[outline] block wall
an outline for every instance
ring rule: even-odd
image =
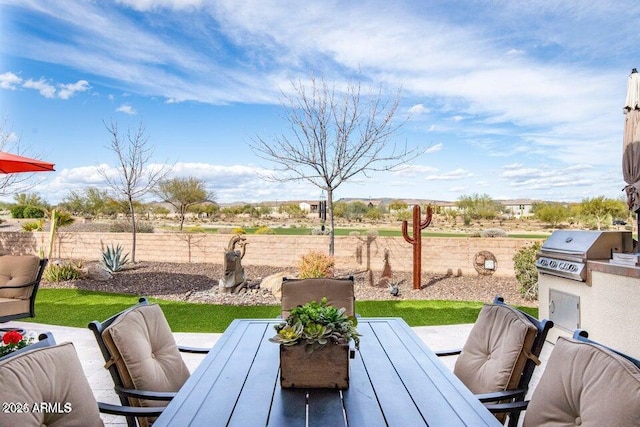
[[[536,240],[533,239],[491,238],[466,238],[422,237],[422,272],[461,274],[465,275],[477,274],[474,265],[474,257],[481,251],[487,251],[493,254],[497,261],[496,276],[514,276],[512,257],[518,250]],[[223,234],[142,233],[137,235],[136,260],[184,263],[222,263],[223,253],[233,235]],[[401,237],[378,237],[368,240],[366,236],[337,236],[335,240],[335,250],[336,268],[343,269],[364,270],[369,267],[375,271],[382,271],[383,259],[385,249],[389,251],[389,260],[394,271],[412,271],[412,246]],[[329,236],[294,236],[248,235],[246,255],[243,261],[243,265],[262,265],[289,267],[296,265],[301,256],[310,251],[328,252]],[[130,233],[81,233],[59,232],[54,244],[53,257],[65,259],[100,260],[101,248],[110,245],[122,245],[126,253],[132,249],[132,238]],[[42,249],[43,253],[48,253],[49,234],[42,232],[0,232],[0,254],[38,253]]]

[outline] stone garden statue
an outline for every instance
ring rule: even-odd
[[[218,285],[226,292],[238,292],[246,283],[244,269],[241,264],[241,261],[245,254],[247,242],[245,237],[239,234],[232,237],[224,253],[224,259],[223,266],[224,276]],[[240,247],[240,249],[236,249],[236,245]]]

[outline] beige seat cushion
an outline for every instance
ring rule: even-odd
[[[482,309],[473,327],[460,355],[456,361],[454,372],[474,394],[493,392],[516,388],[520,380],[521,375],[537,333],[537,329],[524,315],[512,306],[487,304]]]
[[[177,392],[188,378],[190,374],[179,352],[170,328],[160,307],[154,304],[137,307],[119,316],[102,334],[103,339],[110,352],[117,367],[125,387],[143,390],[163,392]],[[135,406],[165,406],[167,401],[158,401],[131,399],[131,404]]]
[[[533,394],[524,419],[524,426],[558,426],[581,425],[585,427],[623,427],[640,426],[640,369],[623,357],[595,344],[578,342],[572,339],[561,337],[557,342],[550,356],[543,374]]]
[[[29,283],[36,280],[39,268],[40,259],[32,255],[5,255],[0,257],[0,297],[11,298],[28,299],[31,295],[32,291],[32,287],[18,288],[8,288],[3,289],[2,286],[11,285],[20,285]]]
[[[338,308],[345,308],[345,314],[349,316],[354,316],[354,284],[352,280],[348,279],[318,278],[309,278],[311,279],[291,280],[285,280],[282,284],[282,311],[281,315],[283,319],[287,317],[292,309],[300,305],[313,301],[319,302],[323,297],[327,298],[328,305]]]
[[[75,349],[72,343],[64,343],[56,346],[37,349],[0,361],[0,402],[19,402],[28,406],[27,413],[15,413],[16,406],[0,411],[0,425],[4,427],[27,427],[31,426],[66,427],[84,427],[103,426],[97,404],[83,370]]]
[[[13,315],[19,313],[29,313],[30,309],[30,301],[28,300],[9,298],[0,298],[0,316]]]

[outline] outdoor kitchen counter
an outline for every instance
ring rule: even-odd
[[[629,266],[611,263],[609,260],[587,260],[587,284],[591,285],[592,277],[592,272],[599,272],[622,276],[632,279],[636,279],[640,280],[640,267]]]
[[[640,335],[638,327],[640,321],[640,267],[613,264],[606,260],[588,260],[586,264],[587,274],[586,282],[572,280],[547,274],[539,274],[539,318],[554,318],[554,310],[560,310],[559,301],[554,301],[555,298],[573,298],[576,315],[565,317],[576,321],[572,323],[554,320],[555,326],[548,334],[547,340],[554,343],[559,336],[570,336],[576,328],[587,329],[590,338],[637,358],[640,357]]]

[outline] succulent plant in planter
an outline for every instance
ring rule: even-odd
[[[327,299],[323,298],[320,302],[313,301],[293,309],[287,319],[274,327],[277,333],[269,341],[287,346],[305,343],[305,352],[310,353],[326,344],[348,344],[352,339],[357,349],[359,348],[359,335],[357,331],[357,317],[345,315],[345,309],[327,305]]]

